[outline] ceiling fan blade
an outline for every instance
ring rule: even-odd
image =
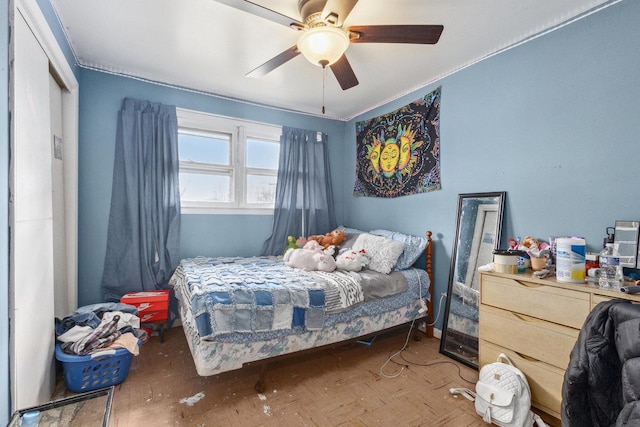
[[[323,20],[337,26],[342,26],[345,20],[352,10],[356,4],[357,4],[358,0],[328,0],[324,7],[323,11],[321,16]]]
[[[247,77],[261,77],[267,74],[283,64],[299,55],[300,53],[298,50],[296,44],[290,48],[284,51],[258,67],[246,74]]]
[[[304,27],[304,24],[298,20],[287,16],[247,0],[214,0],[219,3],[224,4],[237,9],[257,16],[269,20],[298,30]]]
[[[442,25],[381,25],[379,26],[355,26],[349,27],[350,38],[352,43],[397,43],[420,44],[433,44],[437,43],[444,28]]]
[[[351,66],[344,53],[341,58],[333,64],[330,67],[332,71],[339,83],[342,89],[346,90],[359,84],[359,83]]]

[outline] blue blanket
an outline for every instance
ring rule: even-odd
[[[199,257],[182,260],[171,280],[170,286],[177,287],[177,280],[187,284],[191,293],[191,308],[200,337],[204,339],[211,339],[220,335],[238,332],[263,332],[297,328],[316,330],[323,328],[325,312],[325,284],[310,273],[288,267],[281,260],[265,257],[254,257],[250,258],[232,257],[214,258]]]

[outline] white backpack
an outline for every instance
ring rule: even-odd
[[[498,357],[496,362],[484,365],[480,370],[475,392],[464,388],[453,388],[449,390],[453,394],[460,394],[470,400],[474,401],[476,412],[482,417],[485,422],[494,424],[501,427],[528,427],[533,426],[534,420],[539,427],[547,426],[539,416],[531,411],[531,394],[526,377],[511,361],[505,354],[501,353]]]

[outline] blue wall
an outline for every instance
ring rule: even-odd
[[[122,99],[127,96],[242,118],[324,131],[329,134],[338,222],[362,229],[381,227],[422,235],[428,229],[435,233],[436,298],[447,288],[458,193],[508,191],[503,237],[531,235],[545,240],[550,235],[583,235],[592,251],[599,249],[606,228],[617,219],[640,219],[640,200],[635,189],[635,159],[640,158],[638,112],[640,59],[635,42],[640,39],[640,2],[625,1],[547,35],[476,64],[402,98],[345,123],[296,114],[221,99],[88,70],[80,70],[80,112],[79,300],[81,305],[99,301],[110,194],[116,117]],[[441,161],[442,191],[393,199],[376,199],[351,196],[355,170],[355,122],[391,111],[426,94],[438,86],[442,86],[441,131]],[[271,216],[222,216],[190,215],[183,218],[182,256],[233,254],[244,255],[257,254],[270,229]]]
[[[529,235],[545,240],[551,235],[580,235],[586,238],[589,250],[600,250],[606,226],[613,226],[616,219],[640,220],[640,204],[637,163],[640,158],[640,106],[640,55],[637,42],[640,38],[640,1],[624,1],[549,34],[460,71],[430,86],[352,120],[346,126],[345,140],[350,142],[345,152],[348,177],[355,175],[355,122],[391,111],[424,95],[438,86],[442,86],[441,111],[441,191],[391,200],[378,200],[344,195],[346,221],[360,228],[387,227],[420,234],[426,229],[433,230],[438,238],[435,248],[436,297],[446,290],[455,225],[458,193],[507,191],[503,238]]]
[[[36,0],[36,2],[46,20],[64,55],[71,67],[77,81],[79,77],[79,69],[75,63],[75,58],[72,50],[68,43],[65,35],[60,25],[55,12],[49,0]]]
[[[334,187],[339,188],[344,179],[343,138],[345,126],[342,122],[276,110],[240,102],[234,102],[192,92],[170,88],[133,79],[82,69],[80,73],[79,183],[79,256],[78,269],[79,291],[79,306],[102,301],[101,283],[106,245],[108,218],[110,205],[117,113],[125,96],[173,105],[178,107],[269,123],[296,127],[326,132],[328,136]],[[260,253],[264,240],[270,236],[273,217],[269,215],[182,215],[181,257],[190,257],[198,255],[256,255]],[[338,208],[336,214],[339,220],[343,215],[343,203],[337,198]]]

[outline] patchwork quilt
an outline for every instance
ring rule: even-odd
[[[180,293],[190,296],[190,301],[182,301],[190,304],[198,332],[202,339],[212,339],[221,335],[240,332],[265,332],[297,328],[308,330],[322,330],[326,313],[339,311],[364,300],[358,276],[340,272],[319,275],[314,272],[307,272],[286,266],[281,259],[270,257],[219,257],[215,258],[197,257],[181,261],[170,281],[170,287],[180,287],[188,292]]]

